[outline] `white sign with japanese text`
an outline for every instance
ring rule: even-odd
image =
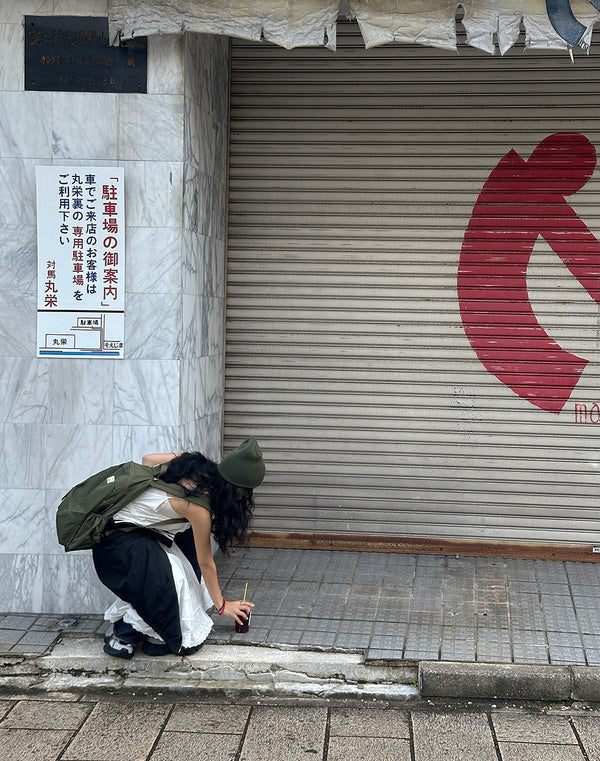
[[[38,357],[61,356],[100,358],[122,358],[124,350],[125,231],[123,169],[102,167],[44,167],[36,167],[37,195],[38,274]]]

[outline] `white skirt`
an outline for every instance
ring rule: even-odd
[[[161,546],[166,553],[170,563],[178,601],[182,639],[182,647],[194,647],[203,643],[212,629],[213,621],[206,612],[213,604],[203,579],[199,581],[190,563],[177,545],[173,543],[171,547]],[[160,636],[144,621],[130,604],[117,598],[104,614],[105,621],[115,622],[122,619],[137,631],[154,639],[161,640]]]

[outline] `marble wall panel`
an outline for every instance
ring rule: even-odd
[[[183,68],[182,60],[184,43],[182,35],[156,35],[148,37],[148,72],[147,89],[149,94],[183,94],[184,85]]]
[[[182,407],[181,416],[184,423],[190,423],[206,415],[221,413],[223,406],[222,376],[223,372],[223,354],[181,360],[181,389]]]
[[[197,115],[200,121],[197,127],[199,135],[194,147],[194,158],[201,172],[214,177],[222,176],[223,164],[223,158],[227,153],[227,140],[226,117],[215,117],[204,112],[201,107]],[[197,109],[192,109],[195,114]]]
[[[223,181],[223,188],[227,191],[228,152],[229,140],[229,113],[226,108],[225,113],[217,117],[217,122],[219,129],[216,136],[217,146],[215,153],[217,158],[217,166],[220,172],[220,175]],[[226,223],[226,219],[222,221]]]
[[[51,156],[53,143],[52,116],[53,93],[47,92],[19,92],[9,91],[0,93],[0,158],[20,158],[24,159]]]
[[[195,237],[196,262],[202,267],[203,279],[198,288],[202,298],[195,302],[190,299],[185,307],[184,329],[196,324],[196,341],[189,341],[189,361],[182,362],[182,411],[185,433],[191,439],[199,437],[207,454],[218,460],[221,454],[222,409],[223,395],[222,391],[224,300],[225,218],[219,226],[211,222],[215,207],[225,209],[224,200],[215,198],[215,192],[226,198],[227,154],[227,127],[228,99],[213,95],[215,89],[227,93],[228,71],[228,41],[201,35],[187,35],[186,40],[186,126],[185,139],[187,164],[184,175],[184,225]],[[222,235],[222,244],[213,236]],[[219,254],[222,258],[220,265],[216,262]],[[215,113],[215,107],[221,107],[220,113]],[[198,307],[201,313],[198,321]]]
[[[208,206],[209,230],[213,238],[223,241],[226,239],[227,225],[227,187],[221,176],[212,178],[212,196],[213,202]]]
[[[202,200],[200,196],[200,184],[201,176],[197,167],[192,161],[185,161],[183,168],[183,225],[184,229],[196,232],[201,219],[203,218],[203,212],[200,206]]]
[[[30,225],[35,222],[36,197],[35,192],[35,167],[53,164],[51,158],[44,157],[39,159],[9,158],[0,159],[0,228]]]
[[[184,58],[183,64],[185,77],[184,80],[184,93],[187,98],[198,102],[201,86],[201,39],[205,36],[197,33],[188,32],[183,36],[184,46],[183,54]]]
[[[39,554],[20,554],[6,553],[0,555],[0,578],[4,579],[0,587],[0,610],[8,612],[41,612],[43,607],[44,561],[44,556]]]
[[[0,48],[3,52],[3,63],[0,67],[0,92],[7,91],[24,91],[24,32],[22,23],[0,23]]]
[[[119,98],[119,155],[122,160],[137,161],[183,161],[183,95],[167,95],[121,94]]]
[[[181,259],[182,237],[182,229],[174,227],[134,227],[128,226],[126,236],[126,249],[127,255],[126,280],[128,293],[154,293],[177,294],[181,293],[182,267]]]
[[[0,383],[4,391],[4,402],[0,411],[0,418],[4,422],[38,424],[66,424],[101,425],[113,419],[113,385],[115,360],[89,360],[73,358],[37,358],[33,356],[25,356],[2,364],[0,371]]]
[[[64,493],[71,487],[90,475],[114,463],[112,453],[112,421],[108,420],[105,425],[67,425],[49,424],[42,426],[21,426],[24,440],[33,439],[25,453],[35,450],[35,442],[39,440],[40,457],[38,463],[26,464],[28,478],[32,480],[32,486],[60,490]],[[18,485],[13,480],[9,485],[14,487]]]
[[[70,0],[54,0],[53,13],[52,15],[95,16],[107,17],[108,13],[108,4],[106,0]]]
[[[196,451],[200,451],[210,458],[218,462],[221,458],[221,446],[222,426],[221,413],[203,416],[197,420],[187,423],[182,426],[182,448],[185,450]]]
[[[59,358],[37,359],[36,374],[46,373],[48,381],[48,414],[44,421],[53,424],[71,424],[97,426],[103,426],[112,421],[114,408],[114,397],[113,390],[115,370],[120,360],[90,360],[74,358],[65,360]]]
[[[181,373],[180,386],[181,390],[180,415],[182,423],[190,423],[196,420],[204,414],[204,406],[205,392],[203,384],[203,378],[201,370],[201,365],[205,358],[193,357],[181,360]]]
[[[182,327],[180,352],[179,356],[183,358],[197,357],[201,354],[202,344],[202,337],[199,327],[202,323],[202,314],[203,310],[202,305],[203,297],[183,294],[181,297],[182,307]]]
[[[18,24],[22,23],[23,15],[53,15],[55,0],[0,0],[0,17],[7,23],[14,23]]]
[[[52,151],[54,159],[76,159],[85,163],[97,159],[106,161],[117,160],[119,151],[118,138],[118,125],[117,114],[121,112],[118,104],[120,96],[111,93],[69,92],[53,92],[52,99],[53,118],[52,123]]]
[[[182,37],[151,38],[149,50],[149,96],[22,92],[22,14],[104,15],[106,0],[0,0],[0,71],[0,264],[5,264],[0,280],[0,356],[11,358],[0,373],[6,393],[0,416],[0,452],[5,468],[3,510],[0,516],[0,571],[19,578],[10,589],[0,587],[0,610],[98,613],[113,597],[96,580],[88,553],[63,554],[54,537],[54,514],[59,497],[83,478],[115,462],[140,458],[145,452],[200,449],[216,460],[221,454],[223,348],[222,344],[225,219],[215,222],[215,214],[223,212],[226,196],[227,57],[228,39],[197,35],[186,54],[190,69],[183,71]],[[128,264],[127,273],[127,360],[53,360],[35,358],[36,288],[35,165],[76,165],[84,162],[125,167]],[[184,164],[191,211],[183,225]],[[185,110],[194,120],[184,127],[184,76],[188,103]],[[12,536],[7,533],[6,514],[11,514]],[[88,116],[93,120],[95,133],[85,128]],[[16,69],[6,55],[20,56]],[[93,406],[88,403],[90,387],[96,392]],[[204,176],[198,170],[199,157],[203,160]],[[195,234],[200,220],[204,235]]]
[[[225,273],[226,251],[225,240],[218,238],[209,238],[200,234],[198,236],[198,246],[202,249],[203,253],[205,283],[204,292],[207,296],[220,297],[224,297],[225,287]]]
[[[180,229],[182,222],[183,182],[183,162],[155,161],[125,161],[118,164],[124,167],[126,216],[127,224],[132,227],[172,227]]]
[[[197,210],[197,222],[193,228],[208,237],[225,240],[226,222],[219,216],[226,213],[226,190],[221,178],[199,173],[197,193],[198,197],[196,202]]]
[[[217,176],[221,173],[223,152],[222,136],[226,134],[220,117],[216,117],[205,113],[202,122],[201,138],[198,144],[198,161],[201,171],[210,176]]]
[[[138,359],[145,360],[177,359],[180,355],[181,296],[169,293],[128,293],[127,300],[125,330],[126,357],[132,360]]]
[[[212,113],[216,114],[219,120],[226,125],[229,109],[229,53],[230,47],[229,38],[214,36],[211,39],[211,49],[207,50],[207,58],[210,65],[210,77],[202,77],[207,84]]]
[[[44,556],[43,569],[42,602],[40,612],[49,613],[60,611],[64,613],[79,614],[91,613],[96,614],[102,613],[114,601],[115,596],[101,584],[96,575],[90,550]]]
[[[144,454],[156,452],[172,452],[181,450],[181,437],[177,421],[173,421],[172,425],[165,426],[117,425],[113,427],[113,458],[115,463],[133,460],[139,462]]]
[[[205,393],[202,408],[205,414],[218,414],[222,412],[224,399],[223,392],[224,353],[220,353],[211,355],[202,358],[201,368],[202,380],[202,385]]]
[[[0,427],[0,455],[3,465],[3,489],[16,488],[45,488],[45,475],[41,465],[44,453],[42,439],[39,426],[32,424],[25,424],[3,423]]]
[[[200,423],[200,430],[207,452],[211,453],[210,456],[218,462],[222,456],[222,412],[210,415],[206,415],[201,418]]]
[[[121,360],[115,365],[115,408],[113,421],[114,425],[153,425],[168,426],[178,419],[179,381],[179,365],[177,360]]]
[[[182,234],[183,247],[182,256],[181,283],[181,290],[182,294],[193,296],[198,296],[204,292],[205,282],[205,273],[204,250],[201,242],[194,231],[187,229],[183,229]]]
[[[62,496],[67,490],[48,493],[45,489],[20,489],[4,489],[0,506],[0,546],[5,553],[21,553],[25,554],[57,552],[61,546],[57,543],[55,527],[56,508]]]
[[[203,348],[202,353],[203,356],[222,353],[223,349],[224,335],[224,299],[216,297],[205,297],[202,302],[202,344]]]
[[[0,226],[0,292],[28,293],[35,292],[37,280],[37,233],[33,218],[30,225],[8,225]]]
[[[203,133],[204,120],[202,118],[201,106],[191,99],[186,97],[184,103],[184,149],[186,161],[191,162],[195,167],[200,168],[200,160],[202,149],[205,149],[205,137]]]
[[[200,96],[194,96],[198,102],[202,102],[205,113],[216,115],[226,118],[228,107],[228,72],[229,42],[228,38],[208,35],[196,34],[189,52],[191,64],[194,76],[190,84]]]
[[[194,102],[186,95],[183,100],[184,116],[183,149],[185,162],[198,163],[194,161],[194,134],[198,129],[198,120],[194,117],[193,113],[196,109]]]
[[[0,357],[19,357],[30,356],[36,352],[36,295],[31,293],[7,292],[0,303]]]
[[[60,167],[80,167],[82,164],[97,167],[117,167],[121,165],[121,163],[114,159],[107,160],[98,158],[91,160],[83,160],[76,157],[72,158],[56,157],[51,162],[53,166]]]
[[[41,423],[48,413],[49,405],[48,373],[46,367],[40,372],[37,360],[30,355],[22,357],[14,358],[9,362],[5,361],[0,366],[0,386],[3,390],[3,402],[0,408],[0,418],[1,422],[22,423]]]

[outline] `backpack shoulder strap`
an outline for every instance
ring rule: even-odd
[[[185,490],[180,484],[165,482],[160,477],[166,470],[166,466],[154,466],[164,468],[159,475],[155,477],[151,485],[166,492],[171,495],[187,500],[204,508],[210,512],[210,503],[208,495],[193,496],[187,495]]]

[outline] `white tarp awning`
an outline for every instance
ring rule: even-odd
[[[177,34],[195,32],[224,35],[258,41],[264,40],[289,49],[302,46],[323,46],[336,50],[336,22],[339,14],[356,18],[367,48],[392,42],[415,43],[453,50],[457,50],[456,17],[458,8],[462,8],[468,44],[489,53],[505,53],[516,42],[523,24],[525,31],[525,46],[531,48],[564,49],[577,46],[589,48],[593,26],[600,18],[600,13],[593,5],[600,5],[599,0],[470,0],[361,0],[171,0],[108,0],[109,22],[112,40],[159,34]]]

